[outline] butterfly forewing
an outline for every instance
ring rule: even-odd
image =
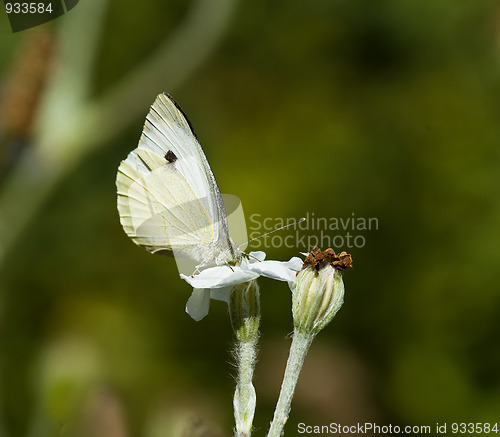
[[[178,250],[186,254],[197,253],[197,257],[202,258],[205,254],[202,249],[194,252],[196,248],[209,246],[213,239],[213,231],[212,224],[204,207],[184,178],[170,166],[166,165],[155,169],[145,176],[135,175],[135,180],[127,187],[126,196],[119,190],[119,209],[123,226],[129,236],[139,245],[154,253],[159,251]],[[125,162],[120,169],[119,182],[130,173],[130,169]]]
[[[139,245],[154,253],[172,251],[177,255],[185,256],[204,265],[236,260],[237,250],[229,237],[226,213],[220,192],[208,163],[188,120],[170,96],[162,94],[157,97],[148,114],[138,148],[131,152],[125,161],[120,165],[117,178],[118,196],[118,206],[121,222],[127,234]]]

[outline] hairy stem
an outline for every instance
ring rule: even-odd
[[[237,340],[236,344],[237,384],[233,400],[234,413],[236,426],[235,431],[235,437],[247,437],[251,435],[256,402],[256,394],[252,382],[257,355],[257,345],[259,337],[260,311],[260,297],[258,284],[254,279],[249,282],[237,285],[233,290],[229,302],[229,310],[233,329]]]
[[[284,377],[274,415],[267,437],[278,437],[282,436],[285,424],[287,422],[295,389],[304,361],[314,337],[313,331],[301,330],[296,328],[294,334]]]
[[[237,384],[234,395],[233,402],[236,430],[235,437],[247,437],[251,435],[252,426],[256,403],[256,395],[254,387],[252,383],[253,376],[256,359],[257,347],[257,340],[246,342],[239,342],[237,346],[237,357],[238,371]]]

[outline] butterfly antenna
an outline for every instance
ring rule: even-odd
[[[237,246],[237,248],[238,248],[247,244],[253,241],[271,234],[275,232],[277,232],[295,225],[300,223],[306,220],[306,218],[302,218],[294,222],[272,230],[268,232],[251,239],[246,242],[242,244]]]

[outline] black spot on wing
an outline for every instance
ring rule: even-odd
[[[164,157],[169,163],[173,163],[174,162],[178,159],[174,152],[172,150],[168,150]]]

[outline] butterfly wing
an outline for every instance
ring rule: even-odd
[[[168,94],[159,94],[148,113],[138,147],[120,165],[117,177],[118,199],[118,208],[122,225],[126,233],[139,245],[154,253],[172,251],[204,264],[221,263],[220,259],[231,260],[236,259],[236,249],[229,237],[226,213],[220,192],[212,172],[192,127],[180,108]]]
[[[204,256],[204,248],[209,247],[213,239],[213,228],[209,217],[201,202],[182,175],[170,164],[165,164],[163,158],[145,150],[138,149],[135,156],[146,164],[149,170],[148,174],[141,174],[125,161],[120,165],[117,178],[118,194],[118,208],[122,225],[125,231],[134,242],[153,253],[173,251],[193,259],[197,259]]]

